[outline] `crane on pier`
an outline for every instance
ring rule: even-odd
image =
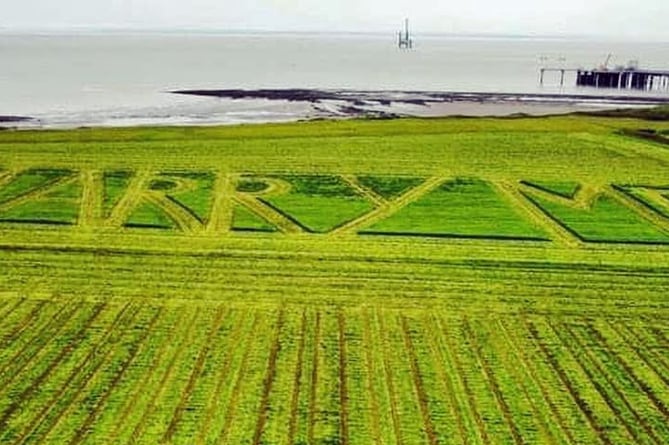
[[[606,58],[604,62],[599,68],[602,71],[608,71],[609,67],[609,64],[613,55],[612,53],[609,53]]]

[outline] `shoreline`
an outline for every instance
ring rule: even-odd
[[[452,92],[391,90],[385,91],[330,89],[198,89],[196,90],[173,90],[171,94],[213,98],[232,101],[261,101],[307,104],[311,106],[312,112],[303,117],[308,120],[313,119],[361,118],[438,117],[460,116],[467,117],[498,117],[518,115],[539,116],[579,112],[600,111],[623,108],[639,108],[669,104],[669,96],[646,96],[623,94],[598,94],[523,93]]]
[[[412,91],[385,91],[329,89],[196,89],[167,91],[165,95],[198,98],[191,103],[190,99],[169,109],[157,108],[130,108],[123,110],[92,110],[64,118],[60,115],[0,115],[0,130],[21,129],[66,129],[86,127],[195,126],[254,124],[307,121],[325,119],[347,119],[366,118],[389,119],[408,117],[424,118],[437,117],[479,117],[544,116],[609,111],[616,109],[637,109],[669,104],[669,96],[608,95],[604,94],[514,93]]]
[[[584,94],[562,93],[499,93],[479,92],[390,90],[308,89],[199,89],[173,90],[168,93],[175,94],[212,97],[231,99],[257,99],[316,102],[328,100],[338,100],[361,104],[365,102],[375,102],[385,105],[395,103],[416,104],[423,105],[429,103],[458,102],[477,102],[534,101],[549,103],[580,102],[602,102],[606,103],[639,105],[648,104],[652,105],[669,104],[669,96],[651,96],[627,94]]]

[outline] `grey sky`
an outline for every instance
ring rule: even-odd
[[[553,35],[562,34],[600,35],[669,40],[669,0],[464,0],[456,1],[434,0],[77,0],[0,0],[0,28],[28,28],[35,29],[81,27],[164,28],[201,28],[225,30],[323,30],[346,31],[388,31],[398,27],[403,17],[409,16],[417,32],[529,34]]]

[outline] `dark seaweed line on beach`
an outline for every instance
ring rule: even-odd
[[[650,105],[669,104],[669,97],[653,96],[570,94],[509,93],[447,92],[415,91],[380,91],[346,90],[292,89],[234,89],[204,90],[176,90],[169,93],[178,94],[214,97],[232,99],[254,99],[283,100],[293,102],[309,102],[313,103],[329,100],[351,102],[356,105],[364,105],[370,103],[377,103],[383,105],[394,103],[425,105],[429,103],[470,102],[493,103],[510,102],[547,103],[564,103],[586,101],[592,101],[625,105],[633,104],[644,105]]]
[[[0,115],[0,116],[0,123],[16,123],[29,121],[34,120],[34,118],[25,116],[2,115]]]

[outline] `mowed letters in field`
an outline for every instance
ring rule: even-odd
[[[0,133],[0,444],[603,444],[667,444],[669,436],[669,146],[620,132],[650,127],[664,133],[669,124],[572,116],[535,119],[459,119],[327,122],[221,128],[144,128]]]

